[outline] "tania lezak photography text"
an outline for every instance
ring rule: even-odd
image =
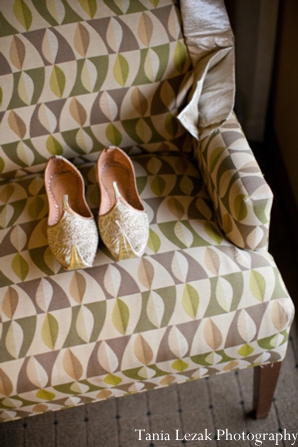
[[[291,432],[286,429],[283,429],[279,432],[247,433],[243,432],[233,433],[226,429],[217,429],[214,433],[210,432],[206,429],[200,432],[194,433],[183,433],[180,429],[176,429],[174,433],[169,433],[163,430],[157,433],[149,432],[142,428],[136,428],[135,433],[138,441],[212,441],[216,440],[233,441],[239,442],[244,441],[251,441],[251,445],[260,446],[264,445],[267,446],[268,444],[277,446],[282,445],[282,441],[289,441],[291,445],[296,445],[296,440],[298,443],[298,433]]]

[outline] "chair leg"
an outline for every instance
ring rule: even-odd
[[[275,362],[275,363],[262,366],[258,366],[254,368],[254,407],[255,417],[258,419],[266,418],[268,415],[274,395],[276,386],[277,383],[282,362]]]

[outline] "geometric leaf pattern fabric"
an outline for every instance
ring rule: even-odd
[[[266,250],[241,250],[227,240],[215,222],[212,204],[194,160],[187,155],[171,154],[144,154],[133,157],[139,191],[146,207],[150,221],[150,238],[143,258],[115,262],[101,242],[93,267],[83,270],[65,272],[49,251],[46,235],[46,225],[48,209],[42,174],[13,179],[1,186],[0,193],[1,280],[0,299],[1,332],[0,342],[1,362],[0,366],[1,418],[6,420],[149,389],[264,363],[281,361],[285,355],[290,325],[293,317],[293,306],[273,259]],[[97,211],[100,198],[95,176],[95,163],[85,162],[78,165],[87,183],[87,199],[93,211]]]
[[[176,0],[166,0],[153,2],[141,0],[127,1],[102,0],[95,2],[70,0],[58,3],[45,1],[31,1],[17,0],[6,4],[2,9],[0,43],[1,52],[0,69],[0,174],[5,178],[43,169],[48,158],[52,155],[58,154],[70,158],[85,154],[91,161],[101,149],[109,145],[120,146],[129,153],[155,152],[162,150],[179,151],[183,146],[186,131],[176,118],[184,102],[192,79],[191,63],[183,37],[180,12]]]
[[[273,196],[271,191],[261,172],[254,156],[244,136],[241,128],[234,114],[222,127],[203,140],[201,145],[197,147],[196,153],[200,167],[217,215],[217,219],[226,236],[235,244],[241,248],[257,249],[268,247],[268,237],[270,218]]]

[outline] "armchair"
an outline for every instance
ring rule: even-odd
[[[0,418],[4,421],[148,390],[244,368],[255,367],[255,408],[257,417],[267,417],[281,363],[286,354],[288,337],[294,314],[294,307],[275,263],[267,249],[272,193],[263,177],[233,112],[234,90],[234,66],[233,37],[222,0],[168,0],[158,1],[70,0],[64,1],[16,0],[4,4],[0,18],[0,127]],[[48,208],[44,183],[44,170],[47,160],[54,154],[63,155],[77,166],[86,181],[86,196],[91,209],[96,215],[100,200],[94,165],[101,150],[108,145],[120,146],[131,158],[135,168],[138,189],[150,219],[150,235],[144,257],[115,262],[101,242],[92,268],[65,272],[49,250],[46,232]]]

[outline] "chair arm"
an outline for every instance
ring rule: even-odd
[[[231,114],[230,118],[224,123],[222,127],[200,141],[196,141],[196,153],[203,178],[213,202],[218,221],[227,238],[236,245],[241,248],[256,249],[268,247],[268,236],[273,195],[271,190],[263,176],[235,115]]]

